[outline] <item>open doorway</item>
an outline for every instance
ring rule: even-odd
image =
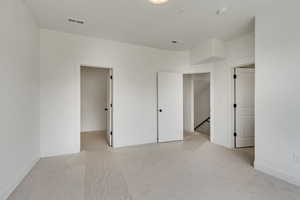
[[[210,91],[211,87],[210,80],[210,73],[198,73],[194,74],[183,74],[183,88],[184,122],[184,131],[186,137],[199,135],[204,137],[210,141],[211,126],[210,122],[211,116],[211,96]]]
[[[85,66],[81,66],[80,70],[81,86],[81,96],[80,94],[81,102],[81,149],[86,150],[104,148],[108,146],[112,146],[113,141],[112,134],[112,105],[112,69]]]

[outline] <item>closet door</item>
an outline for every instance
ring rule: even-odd
[[[159,72],[157,77],[158,95],[158,142],[166,142],[183,140],[183,74],[177,73]]]
[[[236,134],[237,132],[236,141],[236,147],[250,147],[254,146],[254,139],[255,123],[254,125],[255,119],[255,68],[237,68],[236,71],[236,95],[235,93],[236,99]]]

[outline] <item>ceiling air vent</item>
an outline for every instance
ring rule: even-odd
[[[69,18],[68,21],[72,23],[83,24],[86,22],[83,20],[75,19],[73,18]]]

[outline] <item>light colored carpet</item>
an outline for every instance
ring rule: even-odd
[[[82,136],[82,150],[80,154],[41,159],[31,172],[10,197],[9,200],[197,200],[201,199],[206,200],[239,200],[300,200],[300,188],[280,180],[256,171],[252,168],[253,152],[249,151],[233,151],[211,144],[205,136],[199,135],[190,135],[185,138],[185,142],[156,144],[116,149],[111,149],[106,146],[104,134],[87,134]]]

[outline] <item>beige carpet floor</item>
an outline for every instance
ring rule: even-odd
[[[106,146],[105,135],[101,134],[84,134],[82,138],[82,150],[80,154],[41,159],[29,174],[9,198],[9,200],[221,200],[300,200],[300,188],[254,170],[252,166],[254,151],[233,151],[210,143],[206,137],[200,134],[186,136],[185,142],[155,144],[124,148],[112,149]]]

